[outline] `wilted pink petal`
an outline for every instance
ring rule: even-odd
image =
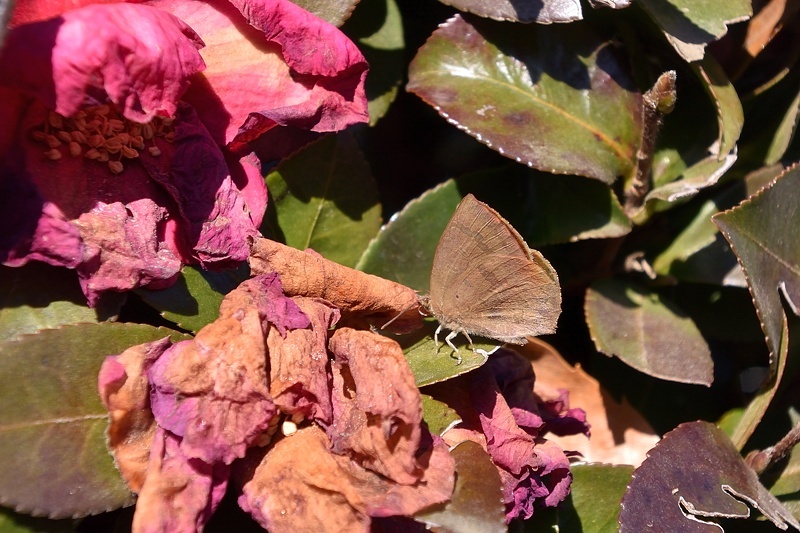
[[[180,218],[177,229],[175,247],[183,251],[182,256],[186,259],[192,258],[206,268],[218,266],[230,266],[232,262],[245,260],[249,252],[246,237],[256,235],[256,220],[260,223],[266,198],[258,198],[253,207],[261,211],[253,214],[240,191],[233,183],[231,171],[221,150],[213,141],[195,112],[189,105],[181,104],[174,124],[175,134],[173,142],[161,145],[161,156],[154,157],[143,151],[140,158],[150,178],[161,185],[165,189],[177,206]]]
[[[134,346],[126,350],[121,355],[107,357],[101,367],[98,378],[98,386],[101,399],[109,413],[108,446],[114,457],[117,468],[131,490],[138,493],[141,489],[146,475],[153,438],[156,428],[149,401],[149,385],[146,374],[147,369],[171,344],[170,338],[166,338],[159,341]]]
[[[145,198],[124,205],[118,202],[106,205],[100,204],[92,211],[82,214],[73,224],[79,229],[83,245],[83,258],[77,269],[83,290],[90,302],[94,303],[101,293],[108,290],[124,291],[139,286],[145,286],[157,280],[168,280],[177,275],[181,267],[181,263],[171,250],[159,246],[157,234],[158,224],[167,218],[166,210],[156,205],[149,199]]]
[[[327,430],[333,452],[357,458],[361,465],[383,475],[400,484],[414,484],[424,472],[416,454],[420,446],[422,414],[421,397],[408,363],[399,345],[394,341],[370,331],[339,327],[330,339],[329,347],[336,359],[332,365],[334,422]]]
[[[133,533],[180,532],[200,531],[208,521],[224,495],[227,485],[229,466],[219,463],[210,465],[198,459],[189,458],[184,454],[180,439],[159,427],[154,436],[146,478],[138,497],[132,528]]]
[[[239,502],[259,523],[273,533],[301,531],[337,532],[344,531],[369,531],[370,516],[410,515],[430,506],[447,501],[452,493],[454,482],[454,463],[441,439],[423,454],[423,461],[428,469],[419,483],[414,485],[399,485],[363,467],[348,457],[329,453],[329,441],[321,430],[313,425],[281,440],[268,452],[250,480],[245,485]]]
[[[305,418],[314,419],[328,425],[332,420],[331,388],[327,347],[328,330],[335,325],[339,318],[339,311],[323,300],[299,297],[292,298],[310,320],[311,328],[289,330],[284,337],[275,329],[270,329],[267,340],[270,363],[270,392],[274,402],[282,412],[291,415],[299,413]]]
[[[263,318],[272,326],[278,329],[282,337],[289,330],[306,328],[311,325],[311,321],[294,301],[283,293],[282,285],[279,275],[275,272],[257,276],[241,284],[238,290],[246,290],[254,302]],[[222,312],[225,307],[224,301],[220,311]]]
[[[501,477],[508,521],[517,517],[530,518],[536,507],[556,505],[568,495],[571,478],[568,458],[559,446],[542,438],[545,426],[538,414],[539,406],[534,403],[535,412],[527,412],[522,406],[531,404],[528,394],[532,394],[533,382],[530,378],[530,363],[516,353],[502,354],[496,363],[491,362],[463,376],[432,387],[431,393],[457,411],[462,421],[457,427],[446,432],[444,437],[451,446],[467,439],[483,445],[497,467]],[[505,394],[517,404],[514,411],[506,401]],[[533,422],[532,426],[519,426],[517,419],[525,423]],[[517,357],[525,361],[525,365],[518,364]],[[500,377],[495,377],[495,367]]]
[[[233,150],[278,125],[290,125],[318,131],[333,131],[368,119],[364,86],[367,64],[355,45],[336,28],[286,0],[261,0],[229,2],[206,2],[198,0],[152,0],[150,4],[176,15],[201,35],[206,46],[201,53],[208,67],[204,73],[202,82],[193,84],[185,98],[194,105],[217,142],[230,145]]]
[[[544,400],[540,402],[540,411],[545,422],[545,430],[559,436],[572,435],[583,433],[588,437],[591,435],[590,426],[587,422],[586,412],[580,408],[569,408],[569,390],[560,389],[558,399],[548,400]]]
[[[308,320],[291,300],[282,295],[277,275],[256,277],[245,282],[225,297],[221,306],[219,319],[200,330],[194,340],[175,344],[151,368],[149,376],[154,388],[151,399],[154,414],[159,425],[182,438],[181,449],[187,457],[198,458],[211,465],[220,461],[228,464],[238,457],[243,457],[247,448],[268,426],[276,411],[267,387],[265,334],[269,323],[279,323],[287,329],[299,324],[308,325]]]
[[[0,59],[0,84],[26,92],[34,91],[34,95],[50,108],[65,116],[71,116],[86,104],[87,95],[98,90],[100,99],[105,93],[127,118],[145,123],[158,114],[170,116],[175,113],[177,102],[188,86],[190,77],[204,68],[204,63],[197,50],[203,44],[195,32],[182,21],[166,12],[140,4],[117,3],[105,5],[91,5],[65,12],[55,19],[23,25],[10,31]],[[52,50],[52,54],[42,54],[42,50]]]

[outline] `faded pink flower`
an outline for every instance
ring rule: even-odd
[[[286,0],[221,1],[169,0],[134,3],[109,3],[20,0],[13,14],[10,31],[0,54],[0,221],[5,229],[0,240],[0,263],[18,267],[32,260],[76,269],[90,305],[106,290],[123,291],[142,286],[157,288],[171,284],[184,263],[198,264],[206,268],[221,268],[248,257],[247,237],[256,234],[266,206],[266,189],[255,159],[248,152],[249,141],[270,142],[285,126],[330,132],[367,119],[363,84],[367,66],[354,44],[336,29]]]
[[[477,442],[487,451],[498,470],[502,481],[507,521],[517,518],[530,518],[537,507],[554,507],[568,496],[572,477],[568,457],[558,445],[543,438],[552,426],[576,433],[589,433],[582,409],[565,409],[559,414],[552,412],[552,406],[541,401],[533,394],[534,374],[529,361],[512,350],[500,350],[491,356],[485,365],[463,376],[431,388],[433,395],[455,409],[463,420],[456,428],[442,435],[451,446],[465,440]]]

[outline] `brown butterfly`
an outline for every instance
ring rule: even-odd
[[[477,335],[515,344],[525,344],[528,336],[536,336],[554,332],[561,307],[561,295],[557,274],[549,263],[539,252],[530,249],[516,230],[492,208],[468,194],[458,206],[441,237],[435,253],[430,280],[430,295],[420,297],[420,304],[440,322],[433,339],[438,350],[438,335],[443,328],[451,331],[444,340],[458,354],[451,340],[459,333],[464,334],[474,349],[470,335]]]

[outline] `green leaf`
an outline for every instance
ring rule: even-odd
[[[106,356],[120,353],[128,347],[172,335],[179,339],[183,336],[171,330],[142,325],[111,323],[70,325],[23,336],[0,343],[0,443],[0,503],[21,512],[54,518],[78,517],[107,511],[132,504],[134,499],[116,469],[106,446],[107,412],[100,400],[97,390],[97,378],[100,367]]]
[[[369,124],[374,125],[386,112],[396,97],[405,73],[406,66],[404,59],[405,44],[401,14],[395,0],[362,2],[353,15],[341,29],[354,40],[370,65],[370,69],[366,80],[365,88],[368,100]]]
[[[357,264],[357,269],[400,283],[421,292],[428,292],[434,253],[441,235],[465,193],[460,192],[452,179],[425,193],[417,199],[413,200],[384,227],[370,244]]]
[[[655,272],[661,275],[671,276],[684,281],[711,283],[721,285],[741,287],[747,286],[735,257],[717,228],[711,221],[711,217],[718,212],[716,203],[710,200],[703,203],[694,216],[670,245],[655,258],[652,265]]]
[[[774,132],[772,141],[769,146],[764,162],[767,165],[778,163],[785,154],[791,143],[795,135],[800,117],[800,91],[795,97],[789,105],[778,127]]]
[[[441,402],[426,394],[421,394],[422,398],[423,414],[423,419],[431,433],[440,435],[456,423],[462,421],[456,411],[443,402]]]
[[[722,160],[734,150],[743,128],[744,118],[744,112],[736,90],[719,64],[713,57],[709,56],[700,61],[691,65],[699,77],[716,108],[719,132],[718,137],[719,146],[718,151],[718,160]]]
[[[392,336],[402,347],[414,375],[417,386],[421,387],[454,378],[482,365],[487,361],[488,357],[498,346],[497,342],[477,337],[473,337],[475,351],[470,348],[467,339],[461,334],[451,341],[458,350],[458,355],[444,342],[443,335],[439,335],[439,345],[437,350],[434,340],[434,333],[438,325],[435,320],[431,319],[425,321],[424,327],[407,334],[399,336]]]
[[[800,169],[793,167],[775,180],[772,184],[738,206],[713,217],[713,221],[720,229],[740,261],[766,336],[772,359],[771,365],[774,372],[776,364],[777,344],[786,320],[779,292],[784,295],[796,315],[800,306],[800,241],[797,237],[797,229],[800,225]]]
[[[627,364],[646,374],[666,380],[710,386],[713,380],[713,363],[708,346],[692,320],[662,296],[637,285],[616,280],[602,280],[594,283],[588,290],[586,296],[586,318],[592,338],[598,351],[607,355],[615,355]]]
[[[618,518],[619,512],[619,504],[630,480],[634,467],[627,465],[611,465],[599,464],[578,464],[571,467],[573,478],[570,495],[559,511],[559,531],[584,531],[596,533],[616,533],[619,528]]]
[[[727,25],[748,19],[752,13],[751,0],[728,0],[721,2],[714,0],[641,0],[637,3],[652,17],[675,49],[687,62],[703,60],[706,44],[718,39],[727,33]]]
[[[717,183],[722,176],[736,162],[736,154],[729,154],[720,160],[716,154],[712,154],[697,162],[681,173],[680,178],[655,188],[646,195],[643,208],[630,215],[634,222],[640,225],[644,224],[652,214],[669,209],[697,195],[700,191]]]
[[[163,317],[175,323],[182,328],[196,334],[200,329],[218,318],[220,305],[225,295],[249,277],[249,268],[246,263],[238,268],[217,272],[209,272],[193,266],[187,266],[183,268],[175,284],[163,290],[136,289],[136,291],[143,301],[160,312]]]
[[[318,17],[336,26],[341,26],[350,16],[356,6],[360,0],[290,0],[295,4],[312,13]]]
[[[469,441],[465,441],[458,445],[451,452],[456,464],[456,484],[451,501],[442,509],[436,509],[417,514],[414,518],[427,524],[431,527],[439,527],[445,530],[469,533],[507,532],[505,521],[505,507],[503,503],[502,485],[499,473],[488,455],[479,444]]]
[[[50,266],[40,262],[32,262],[22,267],[14,268],[0,266],[0,340],[6,340],[25,333],[33,333],[40,329],[44,329],[82,322],[96,322],[108,319],[119,311],[123,299],[120,295],[112,294],[102,298],[97,308],[93,309],[88,307],[74,271]]]
[[[618,59],[612,46],[596,37],[587,25],[579,23],[549,26],[533,25],[511,25],[483,20],[466,20],[457,15],[440,26],[420,49],[409,67],[408,90],[418,95],[450,122],[500,153],[516,161],[547,172],[593,177],[611,185],[618,176],[627,176],[633,172],[642,135],[641,111],[642,99],[640,92],[629,89],[632,84],[624,62]]]
[[[292,247],[302,250],[312,248],[326,258],[346,266],[353,266],[381,226],[380,207],[376,187],[367,163],[351,134],[344,133],[324,137],[281,162],[276,169],[268,174],[266,180],[271,199],[262,231]]]

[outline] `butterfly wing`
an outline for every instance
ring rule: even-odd
[[[445,329],[475,334],[513,343],[525,343],[525,337],[553,332],[560,311],[561,297],[557,275],[548,262],[537,252],[530,250],[516,230],[495,211],[468,194],[459,205],[445,230],[435,253],[430,284],[430,309]]]

